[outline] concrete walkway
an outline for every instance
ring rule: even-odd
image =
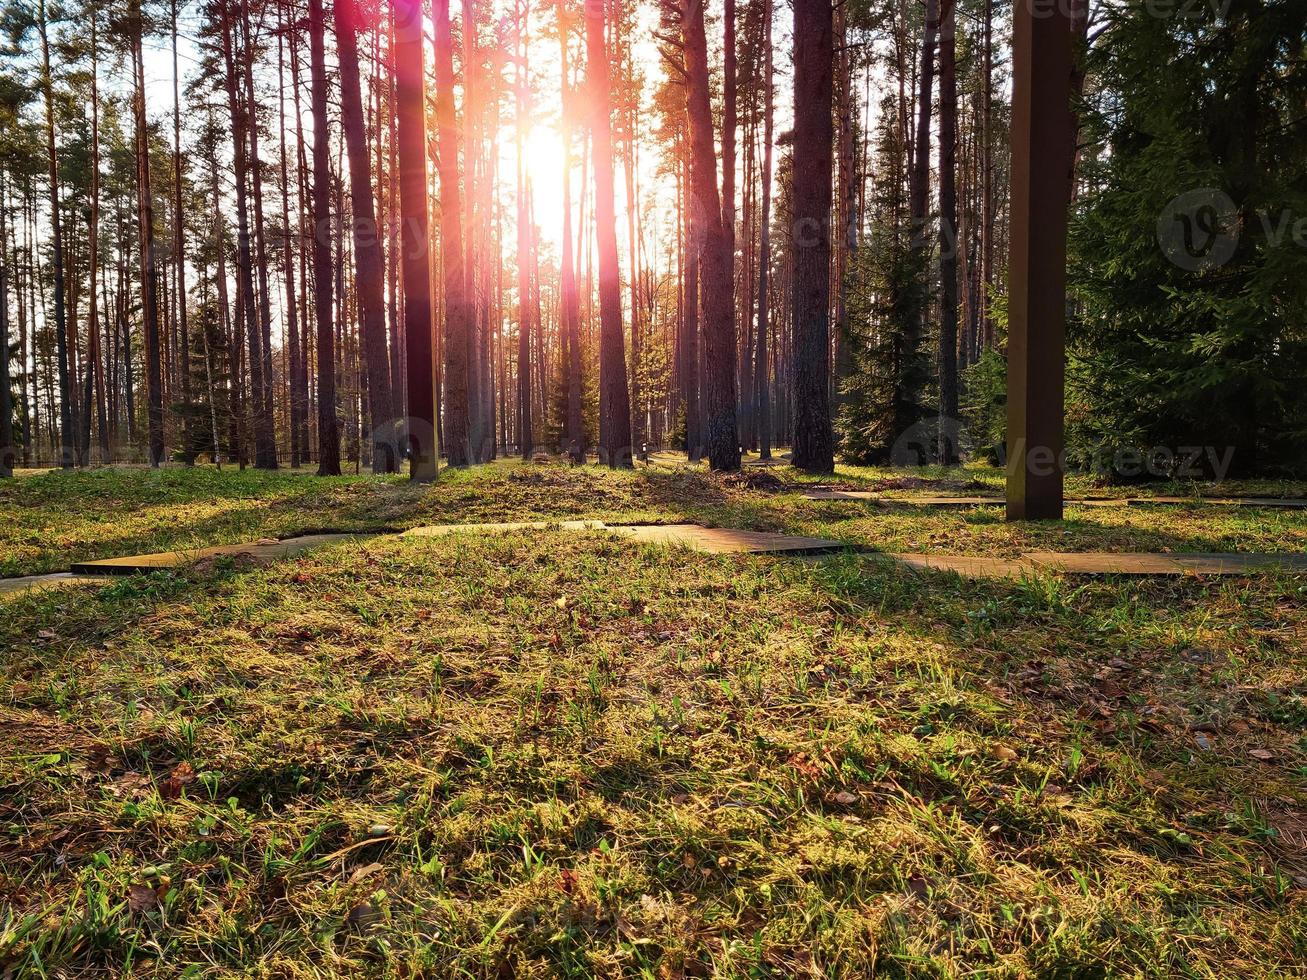
[[[967,578],[1015,579],[1040,573],[1085,576],[1127,575],[1132,576],[1243,575],[1272,571],[1307,573],[1307,554],[1036,552],[1009,559],[979,556],[900,553],[880,556],[914,571],[954,573]],[[845,542],[820,538],[686,524],[664,525],[609,525],[597,520],[578,520],[441,525],[413,528],[399,535],[406,538],[438,538],[457,533],[494,534],[525,530],[558,530],[568,532],[607,532],[635,542],[680,547],[709,554],[776,554],[792,556],[820,556],[863,549]],[[0,580],[0,597],[36,590],[106,582],[106,576],[127,575],[185,566],[207,558],[246,556],[259,564],[294,557],[314,548],[349,540],[362,540],[374,535],[341,533],[308,535],[280,540],[264,539],[255,542],[72,563],[70,572]]]
[[[1036,552],[1024,554],[1015,559],[925,554],[894,554],[887,556],[902,565],[917,571],[950,572],[968,578],[998,578],[1017,579],[1041,573],[1096,577],[1115,575],[1179,577],[1190,576],[1235,576],[1280,571],[1298,574],[1307,573],[1307,554],[1211,553],[1128,553],[1082,552],[1074,553]]]
[[[1066,506],[1115,508],[1129,506],[1202,506],[1239,507],[1292,510],[1307,510],[1307,500],[1294,498],[1249,497],[1188,497],[1161,496],[1155,497],[1107,498],[1066,498]],[[804,490],[801,495],[805,499],[820,501],[859,500],[876,506],[921,507],[951,509],[963,509],[975,507],[1001,507],[1005,505],[1005,498],[992,496],[942,496],[887,497],[872,491],[846,490],[823,488]]]

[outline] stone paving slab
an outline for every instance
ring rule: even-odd
[[[611,526],[606,529],[637,541],[685,547],[698,551],[717,554],[746,553],[823,554],[847,550],[849,546],[839,541],[808,537],[720,528],[711,528],[690,524],[677,525]]]
[[[889,555],[893,560],[902,565],[917,571],[952,572],[966,578],[995,578],[1018,579],[1033,574],[1036,570],[1031,564],[1021,559],[1008,559],[983,557],[901,553]]]
[[[98,585],[102,586],[108,583],[103,576],[74,575],[68,572],[56,573],[16,578],[0,579],[0,599],[36,590],[46,590],[86,584]]]
[[[255,542],[174,551],[72,563],[70,570],[73,574],[90,575],[126,575],[184,566],[208,557],[246,555],[257,561],[268,561],[292,557],[309,550],[335,542],[366,537],[359,534],[317,534],[279,540],[266,538]]]
[[[412,528],[402,533],[400,537],[441,537],[456,533],[465,532],[484,534],[493,534],[524,530],[544,530],[552,528],[568,531],[603,530],[607,527],[602,521],[592,520],[581,520],[577,521],[552,521],[485,523],[438,525]]]
[[[1168,505],[1172,506],[1199,505],[1295,510],[1307,510],[1307,500],[1294,498],[1248,497],[1150,497],[1130,498],[1127,503],[1131,506]]]
[[[1307,555],[1296,554],[1180,553],[1161,554],[1139,553],[1087,553],[1029,553],[1023,557],[1040,567],[1069,574],[1084,575],[1154,575],[1179,576],[1188,574],[1239,575],[1282,568],[1291,571],[1307,571]]]

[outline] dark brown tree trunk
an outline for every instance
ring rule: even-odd
[[[705,372],[703,390],[704,438],[712,470],[734,470],[740,467],[740,451],[736,417],[736,367],[733,286],[733,258],[730,241],[722,220],[722,203],[718,194],[709,83],[703,0],[688,0],[681,24],[685,57],[687,113],[689,122],[690,154],[691,211],[695,218],[698,248]]]
[[[461,200],[459,185],[458,130],[454,95],[453,44],[448,0],[434,0],[436,107],[441,209],[441,251],[445,308],[443,428],[447,458],[451,466],[465,466],[470,462],[468,381],[472,320],[466,293]]]
[[[372,468],[374,473],[399,472],[399,457],[397,431],[393,410],[388,358],[383,287],[384,265],[371,188],[371,162],[364,128],[356,30],[358,21],[356,0],[335,0],[334,13],[341,92],[341,122],[349,157],[351,204],[357,297],[360,313],[362,343],[367,372],[367,388],[372,440]]]
[[[400,180],[400,242],[406,369],[407,427],[410,452],[410,478],[415,481],[430,481],[436,478],[438,468],[430,272],[425,76],[423,62],[423,17],[421,0],[396,0],[394,7],[397,160]]]
[[[248,0],[240,0],[240,21],[243,40],[243,76],[245,89],[247,133],[249,144],[249,172],[251,187],[251,204],[254,220],[254,236],[251,246],[257,279],[260,374],[262,378],[256,434],[256,467],[263,469],[276,469],[278,465],[275,437],[273,401],[274,378],[271,347],[271,309],[265,241],[261,162],[259,156],[259,128],[253,79],[254,71],[254,44],[250,25]]]
[[[529,83],[526,68],[526,7],[522,6],[517,9],[518,27],[516,50],[515,100],[517,165],[516,170],[516,246],[518,297],[517,407],[518,450],[522,459],[530,459],[533,449],[533,424],[530,346],[533,306],[531,289],[532,237],[526,175],[525,144],[528,111],[527,99]]]
[[[563,160],[563,216],[560,273],[560,330],[566,345],[567,414],[565,432],[566,450],[576,463],[585,463],[586,451],[582,408],[580,339],[576,271],[572,239],[572,200],[571,196],[572,132],[570,110],[571,100],[568,42],[564,2],[558,0],[557,5],[560,54]]]
[[[256,304],[246,188],[248,143],[245,133],[246,127],[251,124],[247,107],[241,104],[238,88],[230,8],[224,3],[220,13],[228,100],[232,123],[234,173],[237,220],[237,271],[238,289],[237,320],[243,327],[250,378],[248,397],[249,414],[253,423],[256,465],[262,467],[275,462],[275,446],[273,442],[271,420],[264,412],[263,388],[265,383],[261,353],[261,336],[256,317]],[[234,361],[232,370],[236,373],[238,364]]]
[[[721,196],[722,228],[729,267],[727,281],[734,337],[736,305],[735,292],[736,210],[736,173],[738,111],[736,29],[736,0],[724,0],[723,15],[723,75],[721,153],[722,161]],[[737,408],[737,443],[741,432],[747,433],[751,425],[749,363],[747,332],[738,339],[737,363],[732,367],[736,374]]]
[[[834,472],[833,437],[830,410],[829,296],[830,280],[830,212],[832,200],[832,163],[833,27],[830,0],[794,0],[795,75],[794,80],[793,204],[794,238],[792,372],[795,410],[792,465],[811,472]]]
[[[144,326],[148,405],[148,440],[150,465],[155,468],[162,464],[164,457],[163,402],[160,335],[156,298],[157,279],[153,233],[153,211],[143,77],[144,73],[142,51],[142,22],[139,8],[134,2],[131,14],[132,41],[136,83],[134,96],[136,135],[138,213],[141,277],[141,307]]]
[[[102,463],[107,463],[111,460],[103,362],[100,340],[101,327],[96,292],[99,269],[100,159],[98,66],[98,11],[92,8],[90,41],[91,61],[91,178],[88,229],[89,315],[88,320],[88,362],[85,382],[82,450],[84,459],[89,462],[92,416],[91,406],[93,393],[96,407],[96,419]]]
[[[610,123],[612,112],[610,68],[605,38],[605,15],[603,4],[592,0],[585,5],[587,76],[590,97],[592,149],[594,164],[595,219],[599,269],[600,330],[600,436],[599,441],[600,461],[612,467],[630,467],[632,463],[631,417],[622,320],[619,264],[617,247],[612,142]]]
[[[65,306],[64,247],[59,196],[59,173],[55,138],[54,99],[46,7],[44,0],[40,0],[38,7],[38,22],[42,51],[42,66],[41,83],[45,101],[48,183],[51,212],[51,239],[55,322],[60,400],[60,467],[72,468],[75,463],[72,387],[70,372],[70,349]]]
[[[764,149],[762,175],[762,200],[760,220],[758,271],[758,312],[754,374],[756,417],[759,456],[764,460],[771,459],[771,411],[768,372],[769,297],[771,200],[774,127],[774,98],[772,22],[774,0],[762,0],[765,8],[763,33],[764,61],[762,84],[764,88]]]
[[[174,166],[173,171],[173,249],[175,266],[174,283],[176,291],[176,320],[178,327],[178,344],[180,392],[183,409],[183,455],[188,464],[194,461],[195,448],[192,444],[190,406],[192,401],[191,368],[185,265],[185,238],[182,163],[180,140],[180,82],[178,58],[178,31],[177,22],[178,0],[171,0],[171,37],[172,41]],[[93,313],[90,330],[95,331],[95,318]],[[94,290],[92,289],[92,310],[94,310]]]
[[[837,410],[842,401],[842,387],[854,369],[849,335],[848,282],[856,232],[855,198],[856,168],[854,158],[853,57],[847,5],[837,5],[836,18],[838,85],[836,96],[836,112],[839,198],[836,207],[835,274],[834,372],[832,395]]]
[[[9,337],[7,263],[4,237],[0,234],[0,478],[12,478],[17,455],[14,441],[13,420],[14,409],[10,375],[10,341]],[[0,215],[0,230],[3,229],[3,219]]]
[[[309,0],[311,92],[311,107],[313,119],[313,182],[312,195],[314,226],[313,245],[314,293],[318,367],[317,377],[319,466],[318,476],[340,475],[340,439],[336,400],[335,343],[332,318],[333,284],[330,201],[331,185],[328,158],[328,120],[324,36],[325,26],[322,0]]]
[[[958,372],[957,344],[958,334],[958,244],[956,184],[957,98],[955,43],[956,17],[956,0],[941,0],[943,7],[940,46],[940,202],[941,306],[939,340],[939,371],[940,403],[937,457],[940,464],[951,465],[957,462]]]
[[[285,135],[284,86],[284,49],[288,34],[292,47],[296,44],[294,31],[286,16],[287,5],[284,0],[279,6],[278,55],[279,159],[282,205],[282,222],[283,228],[282,255],[286,292],[286,327],[288,354],[289,415],[291,463],[292,468],[298,468],[307,454],[303,437],[306,409],[305,401],[300,396],[301,351],[298,302],[295,277],[295,261],[291,230],[289,201],[290,189]],[[295,72],[292,76],[292,85],[297,81]]]
[[[982,0],[983,8],[982,44],[983,52],[982,59],[981,152],[980,259],[981,347],[987,349],[994,344],[993,320],[991,316],[989,291],[993,278],[993,227],[995,219],[993,204],[993,149],[992,145],[993,79],[993,49],[992,28],[993,0]]]

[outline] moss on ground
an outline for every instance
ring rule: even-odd
[[[230,562],[8,600],[0,641],[0,973],[55,976],[96,972],[207,976],[1284,976],[1301,969],[1307,947],[1307,580],[1266,575],[1224,579],[980,582],[906,573],[851,554],[819,562],[635,548],[605,535],[531,531],[490,538],[372,539],[261,567]],[[1301,549],[1303,516],[1207,509],[1085,511],[1082,522],[1009,528],[985,513],[882,512],[811,502],[683,472],[625,475],[513,464],[463,474],[426,491],[384,481],[175,471],[36,477],[3,492],[33,529],[63,508],[75,542],[21,559],[34,569],[79,549],[151,550],[179,538],[203,543],[315,527],[569,516],[685,519],[809,529],[851,539],[921,541],[941,550],[1027,547],[1028,541],[1136,545],[1152,535],[1273,550]]]

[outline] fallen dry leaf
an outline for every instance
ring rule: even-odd
[[[131,911],[144,913],[151,911],[159,905],[159,897],[154,889],[144,883],[135,883],[128,886],[128,906]]]

